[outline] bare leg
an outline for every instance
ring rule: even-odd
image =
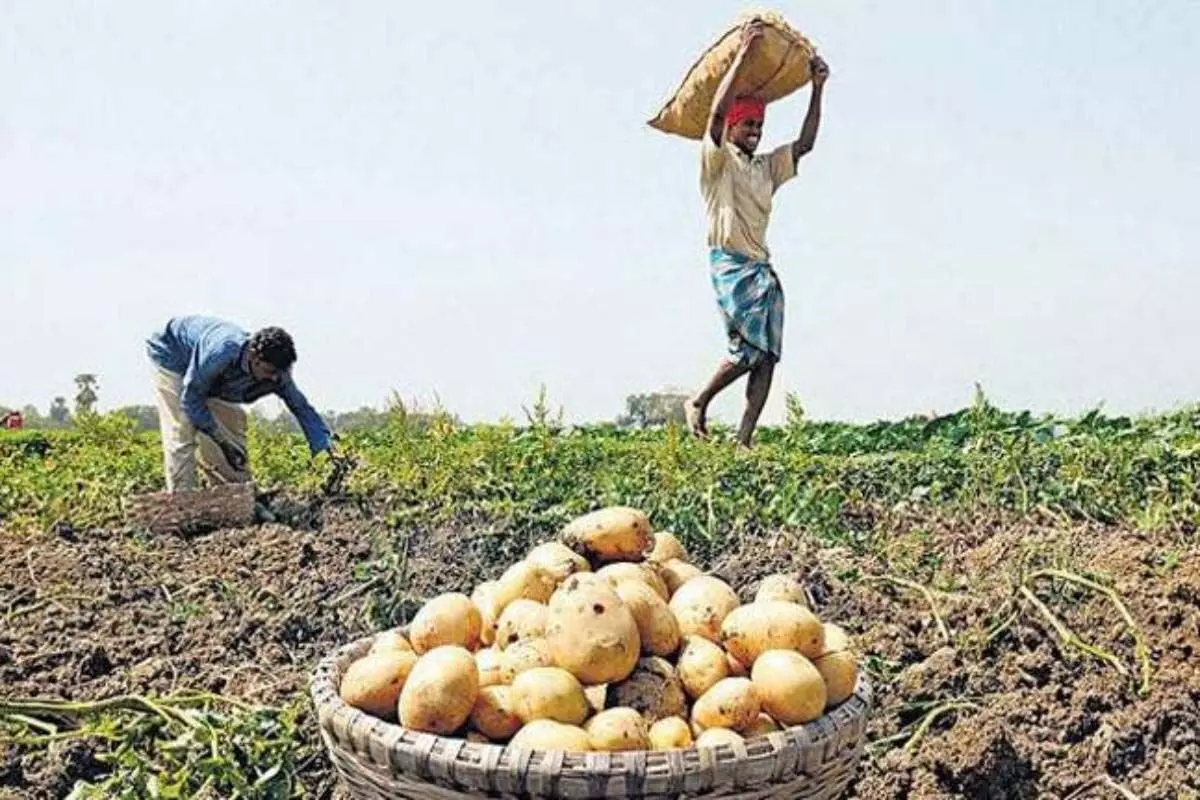
[[[689,426],[693,435],[702,438],[707,435],[706,415],[709,404],[718,394],[743,375],[750,371],[748,367],[729,361],[723,361],[709,381],[698,394],[685,403],[685,410]]]
[[[755,430],[769,394],[776,362],[772,358],[767,357],[752,369],[747,383],[746,406],[738,434],[738,440],[741,446],[749,448],[752,442]]]

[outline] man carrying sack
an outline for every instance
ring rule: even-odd
[[[753,96],[733,97],[739,70],[763,35],[763,22],[755,20],[744,25],[740,47],[717,89],[702,144],[701,187],[707,208],[711,279],[729,338],[729,358],[723,361],[707,384],[685,406],[690,429],[697,437],[707,436],[706,413],[711,400],[740,377],[748,374],[746,405],[737,436],[740,445],[749,448],[769,392],[775,367],[781,356],[785,298],[780,281],[771,265],[765,239],[774,192],[796,174],[798,160],[813,148],[819,127],[823,90],[830,69],[818,55],[810,63],[813,87],[808,110],[798,139],[762,155],[756,155],[765,116],[765,104]]]
[[[212,484],[249,482],[250,478],[247,455],[247,416],[240,404],[251,403],[268,394],[276,394],[300,423],[312,453],[333,452],[333,435],[290,377],[297,356],[290,334],[278,327],[263,328],[252,335],[229,322],[202,316],[184,316],[171,319],[162,330],[148,338],[148,353],[153,365],[168,492],[197,488],[196,453],[198,446],[200,464]]]

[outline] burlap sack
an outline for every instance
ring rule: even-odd
[[[779,14],[772,12],[756,12],[744,15],[709,48],[691,68],[674,94],[648,124],[658,130],[696,140],[703,138],[716,91],[740,47],[742,26],[747,19],[758,18],[764,22],[764,35],[744,63],[734,88],[735,96],[752,94],[769,103],[787,96],[808,83],[811,77],[809,63],[816,51],[811,42],[788,24]]]

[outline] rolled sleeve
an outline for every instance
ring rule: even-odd
[[[297,420],[307,439],[311,452],[315,454],[329,449],[331,442],[331,433],[324,421],[289,376],[283,379],[277,394]]]
[[[776,190],[782,185],[796,176],[797,172],[796,160],[793,155],[792,145],[788,143],[775,149],[768,155],[768,165],[773,186]]]
[[[235,362],[241,350],[236,343],[227,342],[211,350],[200,346],[194,348],[182,381],[181,405],[188,419],[196,429],[210,436],[214,436],[217,430],[216,420],[208,407],[209,390],[219,374]]]

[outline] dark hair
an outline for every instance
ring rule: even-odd
[[[249,342],[250,351],[253,356],[265,361],[280,370],[287,370],[294,364],[297,356],[292,338],[284,329],[276,327],[268,327],[254,333]]]

